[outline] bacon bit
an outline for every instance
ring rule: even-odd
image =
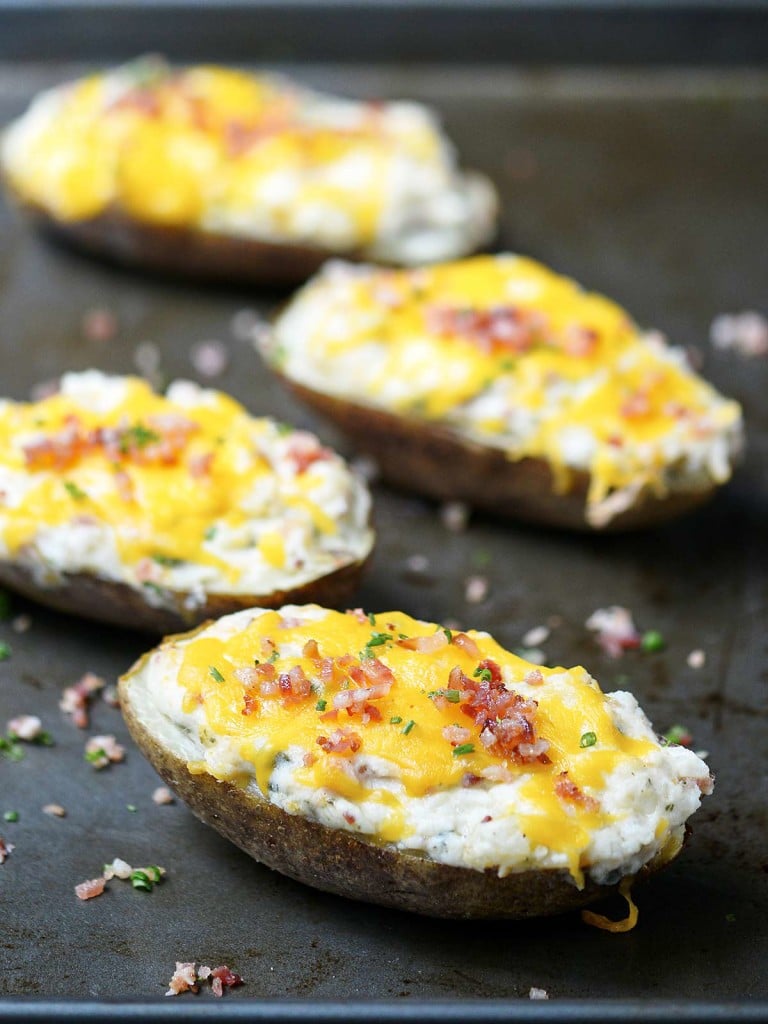
[[[465,586],[465,602],[472,604],[478,604],[485,600],[488,594],[489,586],[488,578],[478,575],[467,578]]]
[[[721,350],[731,350],[742,356],[749,357],[760,357],[768,354],[768,320],[760,313],[749,311],[738,314],[723,314],[716,317],[711,324],[710,337],[714,347]]]
[[[83,335],[87,340],[104,343],[113,339],[118,332],[118,322],[114,313],[107,308],[92,308],[85,313],[81,323]]]
[[[310,696],[312,692],[312,685],[301,667],[297,665],[291,668],[288,673],[281,673],[278,678],[278,689],[283,699],[283,704],[291,704],[301,702]]]
[[[454,725],[447,725],[442,730],[442,736],[454,747],[466,742],[471,738],[471,731],[467,728]]]
[[[515,775],[502,765],[489,765],[480,771],[481,777],[486,780],[498,783],[508,783],[514,781]]]
[[[480,658],[481,654],[480,650],[476,642],[465,633],[460,632],[453,635],[451,642],[462,650],[472,658]]]
[[[133,479],[123,468],[117,468],[114,473],[114,480],[116,489],[120,498],[127,503],[131,503],[135,501],[136,495]]]
[[[714,790],[714,785],[715,781],[714,776],[710,774],[705,779],[696,779],[697,784],[703,796],[704,795],[711,795]]]
[[[42,812],[50,816],[62,818],[66,816],[66,811],[64,807],[58,804],[51,803],[43,806],[42,808]]]
[[[165,996],[175,996],[187,991],[198,992],[196,971],[194,962],[176,962],[176,969],[169,982],[169,988]]]
[[[15,849],[15,845],[9,842],[7,842],[0,836],[0,864],[1,866]]]
[[[191,456],[187,465],[190,474],[193,479],[200,479],[210,475],[212,466],[215,458],[215,452],[210,451],[205,453],[201,453]]]
[[[77,898],[84,901],[100,896],[105,890],[105,880],[104,875],[100,877],[85,881],[75,886],[74,889]]]
[[[155,789],[152,794],[152,801],[158,806],[173,804],[175,799],[170,789],[165,786],[160,786]]]
[[[244,984],[243,978],[239,975],[231,971],[226,965],[222,965],[213,969],[210,973],[212,990],[215,996],[220,997],[223,995],[223,989],[226,988],[236,987]]]
[[[190,360],[195,371],[201,376],[207,378],[215,378],[220,376],[226,369],[229,363],[229,353],[225,344],[218,340],[199,342],[193,346],[190,353]]]
[[[149,87],[137,86],[122,94],[109,104],[107,108],[109,111],[130,110],[138,112],[149,118],[158,118],[161,112],[160,96]]]
[[[347,823],[351,825],[355,824],[356,820],[355,816],[348,812],[344,812],[342,816]]]
[[[463,691],[464,700],[459,709],[480,727],[480,741],[490,753],[507,758],[516,764],[539,763],[549,763],[547,752],[549,745],[547,741],[536,737],[534,724],[538,705],[536,701],[524,699],[520,694],[507,690],[503,682],[499,666],[488,658],[477,667],[487,670],[492,675],[490,679],[469,679],[457,665],[451,672],[449,678],[449,686]]]
[[[599,810],[599,804],[595,799],[583,793],[575,783],[569,778],[568,773],[565,771],[559,774],[555,783],[555,793],[561,800],[579,805],[587,811],[593,812]]]
[[[525,683],[532,686],[542,685],[544,681],[544,677],[539,669],[535,669],[528,672],[524,678]]]
[[[562,347],[565,354],[578,358],[586,358],[595,352],[599,339],[597,331],[580,325],[573,324],[568,327],[562,340]]]
[[[443,336],[459,336],[471,341],[488,354],[522,354],[529,351],[534,345],[548,342],[548,320],[540,311],[525,309],[509,305],[477,310],[445,306],[430,306],[425,313],[427,331]]]
[[[368,617],[362,608],[356,608],[354,609],[347,609],[345,613],[346,614],[354,618],[359,622],[366,625],[369,622]]]
[[[274,641],[270,638],[266,637],[261,637],[260,644],[261,655],[264,660],[269,659],[277,651],[277,647]]]
[[[646,391],[636,391],[628,396],[621,405],[620,410],[620,415],[627,419],[638,419],[646,416],[650,414],[652,408],[649,396]]]
[[[396,645],[403,648],[416,651],[423,653],[432,653],[448,645],[449,642],[446,634],[442,629],[434,633],[426,636],[412,637],[405,639],[399,639]]]
[[[16,739],[28,742],[32,742],[43,733],[41,720],[36,716],[24,714],[15,717],[8,721],[6,728],[7,733],[13,735]]]
[[[73,723],[79,728],[84,729],[89,726],[89,718],[88,709],[90,701],[96,693],[105,687],[105,680],[91,672],[87,672],[73,685],[64,689],[59,704],[60,710],[66,714],[71,715]]]
[[[134,571],[137,581],[143,583],[157,581],[161,575],[161,571],[158,564],[150,558],[144,557],[138,562]]]
[[[290,435],[285,454],[286,459],[293,463],[297,475],[303,474],[311,466],[317,462],[333,459],[333,452],[328,448],[322,446],[317,438],[312,434],[304,431],[296,430]]]
[[[106,735],[94,736],[88,739],[85,746],[85,755],[90,764],[97,770],[103,769],[111,763],[121,763],[125,757],[125,748],[117,742],[114,735]]]
[[[469,772],[462,774],[461,783],[462,788],[470,788],[476,785],[482,781],[482,776]]]
[[[690,652],[687,657],[687,663],[690,668],[695,669],[699,669],[703,667],[706,661],[706,655],[704,651],[700,649],[695,649]]]
[[[634,624],[630,611],[620,606],[612,606],[607,608],[596,610],[586,622],[586,628],[597,632],[597,641],[599,645],[610,657],[617,658],[621,656],[625,650],[638,648],[641,643],[641,637]]]
[[[316,763],[317,759],[315,755],[311,752],[306,752],[303,756],[302,763],[304,767],[312,767]]]
[[[311,660],[316,661],[320,660],[320,655],[317,641],[313,639],[306,640],[306,642],[302,650],[303,656]]]
[[[342,756],[349,756],[359,750],[362,746],[362,742],[358,734],[344,727],[340,727],[333,732],[330,737],[320,736],[316,741],[326,753],[338,754]]]

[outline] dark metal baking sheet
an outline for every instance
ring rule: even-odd
[[[658,73],[402,69],[304,68],[310,81],[359,94],[424,98],[437,104],[467,161],[490,173],[503,191],[503,244],[538,257],[625,303],[639,320],[702,352],[707,376],[746,407],[748,454],[733,483],[707,508],[680,523],[637,536],[580,538],[474,518],[464,534],[446,531],[434,505],[376,487],[379,552],[359,598],[372,611],[401,607],[419,616],[487,629],[514,648],[529,628],[557,616],[562,620],[544,646],[549,663],[586,663],[607,689],[629,686],[662,731],[682,721],[717,772],[717,789],[697,817],[686,855],[639,894],[641,921],[634,933],[616,936],[590,930],[574,915],[522,924],[436,922],[356,904],[313,891],[257,866],[177,805],[157,808],[150,800],[156,777],[131,746],[125,763],[98,774],[82,759],[84,739],[92,732],[112,732],[129,743],[118,712],[97,702],[89,734],[77,731],[58,712],[60,690],[90,669],[112,680],[150,643],[144,636],[81,622],[15,600],[14,611],[33,618],[24,635],[0,623],[14,654],[0,665],[0,725],[19,711],[39,713],[57,745],[31,749],[19,764],[0,760],[0,834],[17,846],[0,871],[0,1020],[141,1020],[205,1016],[215,1008],[210,992],[165,1001],[162,996],[176,959],[230,964],[247,982],[215,1005],[221,1019],[434,1020],[768,1020],[768,861],[766,853],[766,659],[768,463],[767,362],[712,351],[707,340],[709,322],[720,312],[764,307],[768,260],[764,167],[768,166],[768,74]],[[195,376],[189,349],[211,337],[226,342],[232,362],[216,382],[251,408],[307,425],[311,418],[272,384],[250,347],[232,335],[233,316],[245,309],[266,311],[281,297],[155,281],[90,262],[32,236],[5,205],[0,210],[0,362],[3,394],[25,399],[34,384],[70,368],[131,372],[139,343],[154,342],[166,376]],[[668,640],[665,652],[607,660],[583,625],[592,610],[613,602],[631,607],[641,628],[659,628]],[[166,866],[168,880],[149,895],[114,883],[102,898],[80,904],[72,888],[114,857]],[[0,120],[17,114],[34,91],[79,69],[64,65],[0,66]],[[117,315],[119,335],[105,344],[84,336],[82,315],[97,306]],[[465,602],[465,580],[478,572],[489,580],[488,598],[475,606]],[[685,656],[696,647],[707,652],[705,668],[689,669]],[[67,807],[60,821],[40,812],[48,801]],[[527,1001],[532,985],[549,991],[547,1004]],[[409,567],[414,553],[427,556],[425,572]],[[5,810],[19,810],[18,823],[2,822]]]

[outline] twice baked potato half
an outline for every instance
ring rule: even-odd
[[[168,638],[119,680],[122,711],[135,741],[166,782],[188,803],[194,813],[259,861],[299,881],[340,895],[439,917],[523,917],[552,914],[585,905],[634,876],[659,868],[680,852],[686,821],[713,786],[706,764],[689,749],[661,744],[629,693],[604,694],[584,669],[541,669],[504,650],[487,633],[452,631],[396,612],[366,615],[359,609],[344,614],[310,605],[241,611],[191,633]]]
[[[461,172],[433,113],[417,103],[356,102],[308,89],[283,78],[205,65],[175,70],[158,58],[146,58],[120,68],[57,87],[37,97],[27,112],[4,132],[0,162],[9,191],[43,225],[87,251],[145,269],[211,279],[283,284],[305,280],[330,254],[406,265],[464,255],[484,245],[495,232],[496,198],[492,185],[481,175]]]
[[[258,342],[262,355],[299,398],[336,423],[377,460],[385,479],[438,499],[459,499],[497,514],[570,529],[616,529],[642,527],[677,516],[704,501],[729,475],[741,443],[741,412],[737,403],[723,398],[688,366],[684,354],[654,335],[643,334],[620,307],[525,257],[488,255],[404,272],[332,262],[298,293]]]
[[[230,397],[186,381],[173,382],[165,396],[157,395],[144,380],[89,371],[64,375],[58,393],[35,403],[0,402],[0,582],[54,608],[113,623],[162,633],[190,627],[206,619],[256,605],[267,606],[287,600],[322,600],[332,604],[347,602],[373,545],[368,491],[339,457],[311,435],[264,418],[255,418]]]

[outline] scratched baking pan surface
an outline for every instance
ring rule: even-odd
[[[77,730],[57,709],[62,689],[90,670],[113,682],[152,641],[140,635],[78,621],[14,598],[12,615],[31,617],[28,632],[0,623],[13,655],[0,664],[0,726],[18,712],[38,713],[56,745],[26,748],[23,761],[0,760],[0,812],[18,811],[18,822],[0,821],[0,834],[16,848],[0,869],[0,1019],[41,1019],[67,1012],[120,1019],[133,1000],[137,1017],[213,1010],[211,991],[163,1000],[176,959],[230,965],[246,982],[215,1005],[224,1018],[318,1018],[410,1019],[424,1000],[445,1019],[548,1019],[618,1019],[707,1018],[722,1013],[754,1020],[766,1015],[768,934],[766,593],[768,493],[768,361],[712,350],[707,333],[715,315],[764,305],[768,266],[765,170],[768,163],[768,77],[757,73],[579,72],[518,73],[483,68],[406,70],[382,66],[365,68],[311,67],[303,75],[317,84],[371,96],[411,95],[437,104],[466,161],[492,175],[503,195],[502,244],[535,256],[624,303],[639,320],[700,351],[706,376],[745,406],[749,446],[736,478],[708,507],[676,524],[635,536],[570,536],[473,517],[464,533],[446,530],[435,505],[376,486],[378,553],[358,599],[370,611],[402,608],[424,618],[483,628],[514,649],[532,626],[555,623],[544,646],[547,664],[586,664],[606,689],[631,688],[661,731],[683,723],[717,774],[717,789],[694,819],[692,840],[681,859],[637,895],[641,920],[633,933],[613,935],[587,928],[577,914],[520,924],[438,922],[353,903],[306,888],[255,864],[177,804],[157,807],[150,798],[158,780],[129,740],[118,711],[96,700],[89,731]],[[196,342],[225,342],[230,364],[214,382],[251,408],[332,434],[276,388],[241,335],[245,309],[265,313],[281,296],[155,281],[93,263],[35,237],[5,204],[0,210],[0,360],[3,394],[24,400],[37,382],[90,366],[126,373],[155,350],[165,377],[198,376],[190,354]],[[612,603],[628,606],[641,629],[659,629],[667,642],[663,652],[607,659],[583,626],[593,609]],[[115,857],[167,868],[167,879],[150,894],[115,881],[99,899],[80,903],[72,888]],[[0,121],[18,114],[35,90],[84,69],[70,65],[0,66]],[[98,773],[82,758],[85,738],[94,733],[114,733],[128,748],[125,762]],[[118,332],[107,342],[88,337],[82,318],[97,307],[114,313]],[[487,597],[467,603],[466,581],[475,575],[487,582]],[[686,656],[695,648],[706,652],[703,668],[689,668]],[[531,986],[547,990],[549,1004],[529,1002]],[[41,813],[50,802],[67,808],[63,819]]]

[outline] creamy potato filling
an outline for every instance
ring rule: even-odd
[[[310,434],[251,416],[237,402],[220,392],[203,389],[190,382],[175,382],[163,397],[138,378],[114,377],[90,371],[63,376],[59,393],[37,403],[0,402],[0,557],[32,565],[43,585],[63,572],[87,572],[142,588],[148,601],[162,603],[164,588],[186,591],[202,601],[206,592],[264,595],[312,579],[365,557],[373,543],[368,523],[370,499],[364,485],[355,479],[342,460]]]
[[[198,632],[166,642],[140,668],[144,696],[157,719],[183,737],[189,770],[247,786],[285,811],[407,850],[418,850],[443,863],[505,873],[540,868],[564,868],[581,887],[586,871],[599,882],[615,881],[659,855],[677,853],[685,822],[712,784],[706,764],[689,749],[661,744],[630,693],[605,694],[583,668],[549,669],[529,664],[504,649],[486,633],[450,631],[399,613],[332,612],[314,605],[270,611],[250,610],[229,616]]]
[[[741,436],[741,410],[736,402],[726,400],[688,367],[681,351],[642,333],[620,306],[521,256],[484,256],[412,271],[393,271],[331,263],[301,291],[278,320],[262,351],[287,376],[310,388],[356,402],[443,424],[475,441],[504,450],[513,461],[528,456],[545,459],[553,469],[558,490],[567,491],[573,471],[589,472],[588,514],[599,525],[647,490],[661,496],[676,490],[700,490],[728,479]]]
[[[472,250],[492,231],[495,206],[493,191],[487,181],[460,175],[451,149],[430,110],[413,103],[354,102],[303,89],[281,78],[207,66],[174,71],[159,60],[143,60],[108,73],[89,77],[42,94],[5,135],[2,151],[4,168],[17,193],[64,221],[80,221],[116,208],[145,224],[190,227],[269,240],[303,242],[339,252],[362,249],[374,257],[406,262],[443,258]]]

